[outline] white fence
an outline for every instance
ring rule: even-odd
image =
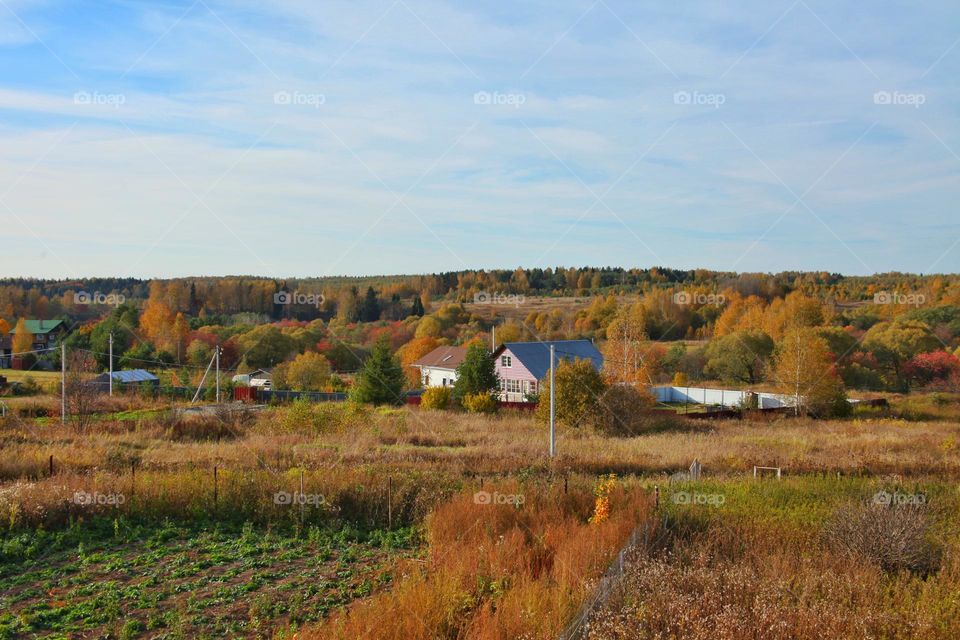
[[[740,390],[718,389],[698,387],[654,386],[650,388],[659,402],[683,403],[713,405],[734,408],[738,408],[746,404],[748,396],[753,395],[757,397],[757,407],[763,409],[772,408],[793,407],[796,399],[792,396],[763,392],[755,392]]]

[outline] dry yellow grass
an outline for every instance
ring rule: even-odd
[[[146,469],[168,469],[218,464],[235,469],[274,467],[376,464],[385,469],[438,468],[457,475],[506,474],[532,467],[567,472],[660,474],[683,470],[697,457],[711,473],[749,473],[754,465],[781,465],[790,473],[935,474],[952,478],[960,478],[960,423],[946,420],[913,422],[888,418],[823,421],[782,417],[773,422],[727,421],[709,422],[653,417],[652,433],[635,438],[614,438],[563,428],[558,431],[558,458],[548,460],[548,431],[528,414],[504,414],[494,417],[406,408],[386,411],[360,410],[344,418],[344,407],[331,406],[309,426],[291,427],[285,424],[287,409],[272,409],[258,416],[255,423],[229,420],[223,428],[200,427],[164,414],[119,421],[100,421],[82,432],[50,422],[8,419],[0,426],[0,440],[6,453],[0,461],[0,479],[42,475],[52,454],[57,468],[75,470],[125,470],[133,460]]]
[[[488,487],[491,492],[524,498],[520,507],[503,504],[478,504],[469,492],[456,497],[433,512],[426,525],[430,554],[425,564],[407,567],[407,576],[392,590],[358,603],[320,625],[297,634],[303,640],[326,638],[396,640],[459,638],[466,640],[511,640],[517,638],[556,638],[634,528],[646,522],[653,528],[651,501],[644,491],[619,488],[611,495],[611,517],[599,525],[587,521],[594,506],[590,485],[578,479],[566,494],[560,485],[512,482]]]

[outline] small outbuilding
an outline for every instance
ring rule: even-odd
[[[160,381],[158,377],[143,369],[113,371],[113,385],[115,390],[120,389],[138,388],[145,384],[158,389]],[[97,376],[89,382],[99,390],[106,391],[109,389],[110,373],[104,373]]]

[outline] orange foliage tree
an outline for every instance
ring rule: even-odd
[[[424,336],[415,338],[402,347],[398,352],[403,370],[405,376],[412,387],[419,387],[421,382],[420,375],[420,371],[416,368],[411,366],[413,362],[422,357],[440,345],[439,341],[435,337],[429,336]]]
[[[173,346],[173,329],[175,318],[169,307],[163,302],[151,300],[147,304],[140,318],[140,328],[145,337],[152,342],[157,350],[165,349]]]

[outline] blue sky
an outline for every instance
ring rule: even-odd
[[[947,2],[870,4],[832,1],[639,3],[615,1],[445,2],[420,0],[87,2],[0,0],[0,275],[50,277],[256,274],[278,276],[431,272],[460,269],[600,265],[694,267],[744,271],[819,270],[858,274],[889,271],[956,272],[960,266],[960,118],[960,4]]]

